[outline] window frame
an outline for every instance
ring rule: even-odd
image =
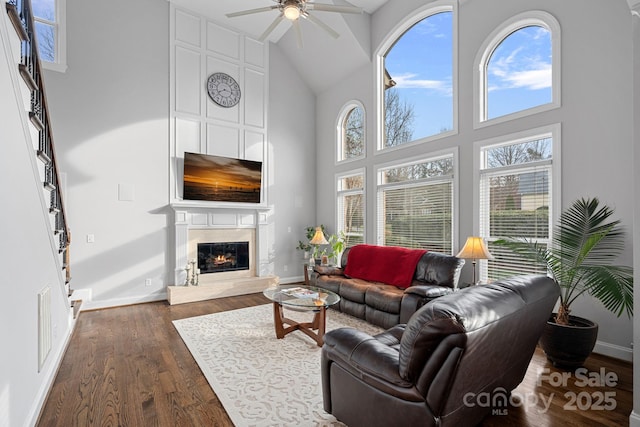
[[[374,238],[377,245],[384,245],[384,236],[380,232],[381,228],[379,222],[382,214],[382,203],[380,195],[383,189],[392,188],[410,187],[420,185],[410,181],[404,184],[381,184],[382,171],[387,169],[401,167],[419,163],[423,163],[448,157],[452,157],[452,165],[453,169],[452,176],[450,180],[452,184],[452,197],[451,238],[451,255],[455,254],[459,235],[459,151],[457,146],[453,148],[430,152],[421,155],[394,161],[378,164],[374,166],[375,181]],[[436,178],[428,178],[420,182],[425,182],[427,180],[444,182],[445,177],[438,177]]]
[[[474,61],[473,73],[474,91],[474,113],[473,125],[475,129],[528,116],[561,107],[561,29],[557,20],[549,13],[537,10],[525,12],[512,17],[495,28],[482,44]],[[551,90],[552,98],[551,102],[493,118],[487,120],[487,71],[488,63],[496,49],[502,42],[513,33],[525,27],[539,26],[548,30],[551,34],[552,68],[552,86]]]
[[[441,139],[458,134],[458,36],[458,2],[450,0],[437,0],[412,12],[406,16],[384,37],[374,54],[374,74],[375,126],[375,133],[376,147],[374,155],[391,152]],[[403,34],[420,21],[431,16],[444,12],[452,12],[452,119],[452,130],[411,141],[407,143],[392,147],[384,147],[384,125],[385,121],[384,100],[384,91],[383,84],[385,72],[384,59],[387,52]]]
[[[41,58],[41,63],[44,69],[64,73],[67,69],[67,51],[66,22],[66,0],[53,0],[55,8],[55,21],[50,21],[46,19],[37,17],[34,14],[34,23],[39,23],[53,27],[55,40],[54,55],[55,61],[53,62],[45,60]]]
[[[358,100],[351,100],[345,104],[339,112],[336,124],[336,147],[335,164],[342,164],[359,160],[366,158],[367,150],[366,151],[367,141],[366,135],[367,131],[366,109],[364,107],[363,103]],[[354,108],[360,108],[362,111],[363,140],[362,155],[349,158],[343,158],[345,140],[343,131],[345,122]]]
[[[367,185],[366,174],[366,168],[360,168],[338,173],[335,176],[336,214],[336,226],[337,234],[344,230],[344,217],[340,208],[342,203],[341,201],[345,196],[362,194],[363,228],[363,232],[362,239],[365,244],[367,241],[367,217],[366,213],[367,201],[367,194],[366,189]],[[363,186],[361,190],[339,190],[339,184],[342,179],[359,175],[362,176]]]
[[[482,210],[487,208],[480,205],[481,183],[482,150],[491,147],[496,147],[502,145],[510,145],[548,137],[552,138],[552,158],[525,164],[519,164],[493,169],[486,174],[493,175],[497,173],[506,174],[512,171],[516,172],[528,169],[533,166],[547,163],[551,163],[551,193],[549,211],[549,245],[553,240],[553,225],[559,221],[562,203],[561,191],[562,187],[561,170],[561,123],[530,129],[515,133],[503,135],[489,139],[474,142],[473,165],[473,183],[474,187],[473,196],[473,235],[480,236],[489,244],[488,236],[482,232],[484,225],[480,223]],[[478,277],[480,281],[487,280],[488,260],[477,260]]]

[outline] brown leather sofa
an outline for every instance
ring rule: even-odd
[[[349,262],[350,247],[342,253],[341,262],[342,268],[315,266],[315,273],[311,279],[313,284],[336,293],[341,297],[340,302],[332,307],[351,315],[357,317],[384,328],[389,328],[400,323],[406,323],[413,313],[429,301],[435,298],[452,293],[456,290],[464,260],[453,256],[431,251],[424,253],[417,263],[411,286],[404,289],[382,283],[347,277],[344,270]]]
[[[539,338],[559,295],[559,286],[546,276],[520,276],[487,285],[473,286],[431,301],[415,313],[406,324],[400,324],[376,336],[371,336],[351,328],[340,328],[325,334],[322,351],[321,365],[324,409],[350,427],[367,426],[476,426],[490,410],[486,403],[487,396],[508,398],[509,394],[523,379]]]

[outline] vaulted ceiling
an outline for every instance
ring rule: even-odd
[[[300,23],[304,47],[299,47],[291,24],[287,21],[281,22],[268,38],[271,42],[276,43],[309,86],[316,93],[320,93],[370,61],[371,56],[370,29],[371,15],[389,0],[314,0],[314,3],[357,6],[364,10],[364,14],[344,14],[320,11],[313,11],[314,16],[320,19],[340,34],[339,38],[335,39],[310,21],[301,19]],[[277,10],[230,18],[225,17],[229,13],[275,5],[275,0],[172,0],[176,5],[199,13],[227,27],[236,29],[257,39],[279,14]]]

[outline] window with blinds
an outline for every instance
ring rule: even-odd
[[[377,204],[377,237],[379,245],[421,248],[446,253],[452,253],[453,205],[453,182],[454,160],[453,153],[439,158],[421,160],[415,163],[383,168],[378,171]]]
[[[545,245],[550,243],[553,177],[552,168],[553,139],[550,133],[510,143],[486,146],[481,148],[480,183],[479,199],[480,211],[480,234],[487,242],[490,251],[494,256],[494,260],[480,262],[480,280],[489,281],[520,274],[546,274],[546,266],[536,265],[507,249],[493,244],[496,239],[505,237],[522,238]]]
[[[344,232],[345,240],[345,248],[353,246],[357,244],[365,242],[364,235],[365,226],[364,221],[364,173],[361,172],[353,174],[340,176],[337,180],[337,199],[338,221],[338,231]]]

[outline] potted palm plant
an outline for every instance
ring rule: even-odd
[[[631,317],[633,313],[633,270],[630,266],[611,265],[611,261],[621,254],[624,248],[624,232],[619,220],[610,220],[614,210],[605,205],[601,207],[597,198],[576,200],[568,209],[561,214],[560,221],[555,226],[551,245],[539,244],[526,239],[504,238],[495,242],[532,261],[545,264],[550,275],[560,286],[561,292],[558,310],[549,320],[540,340],[540,344],[548,358],[555,366],[572,369],[581,366],[594,348],[597,337],[598,325],[590,320],[571,315],[571,304],[583,294],[590,294],[619,317],[624,313]]]

